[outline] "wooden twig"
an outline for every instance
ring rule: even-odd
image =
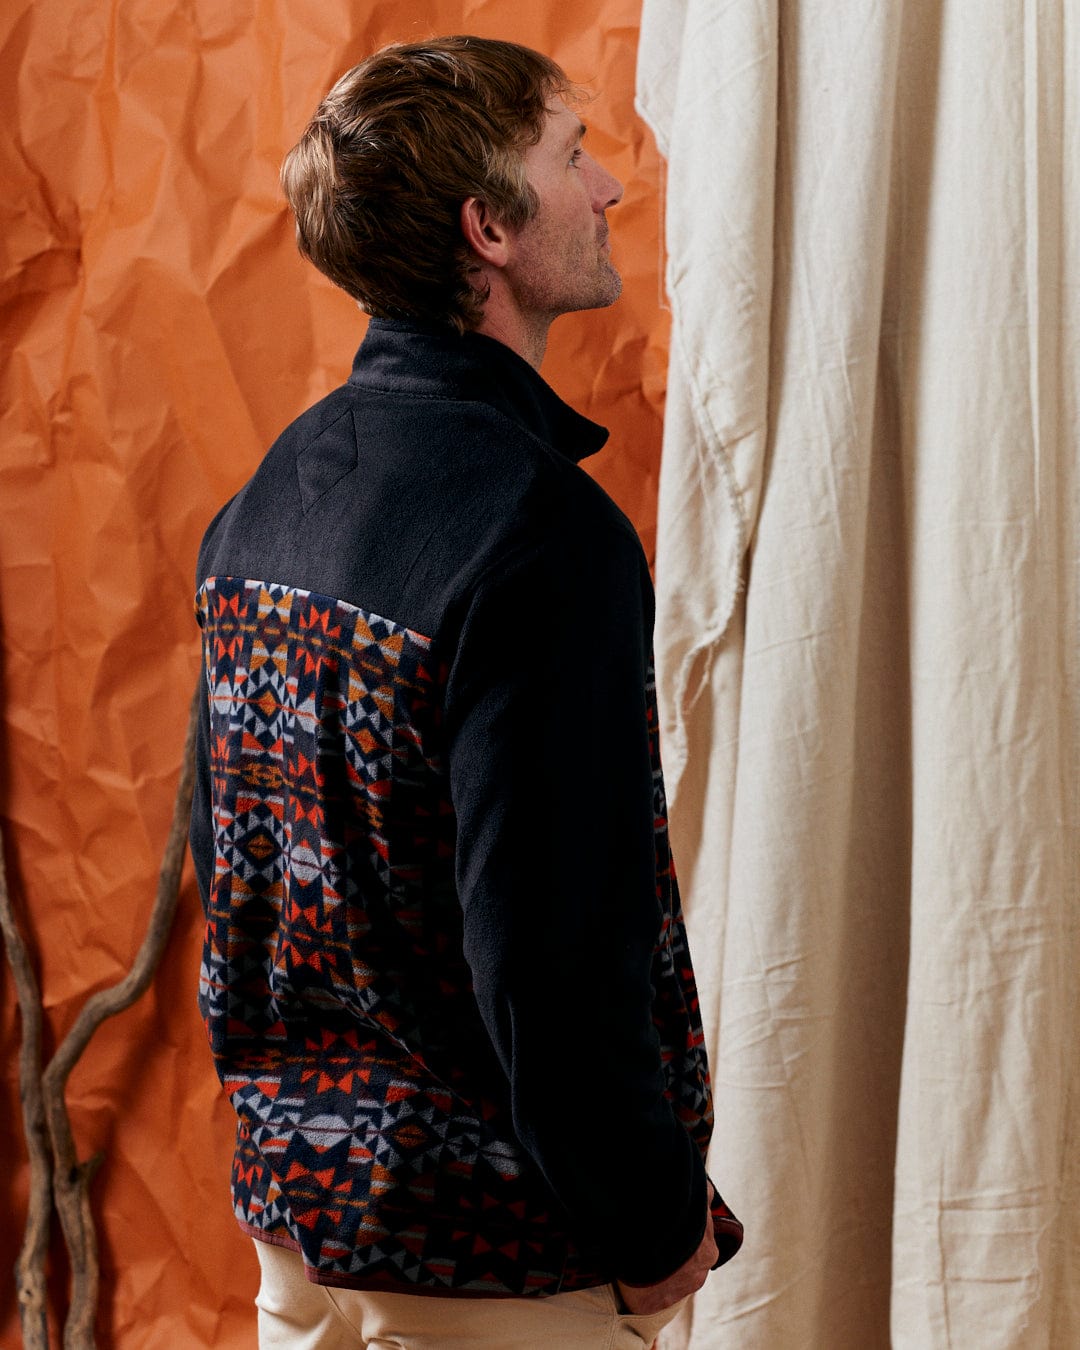
[[[146,936],[128,974],[116,984],[91,996],[44,1071],[42,1082],[45,1116],[54,1159],[54,1197],[71,1260],[71,1296],[64,1328],[64,1350],[93,1350],[99,1274],[96,1236],[89,1201],[89,1183],[100,1162],[100,1155],[79,1164],[64,1096],[67,1077],[96,1030],[108,1018],[125,1010],[145,992],[163,953],[174,918],[186,846],[194,780],[194,752],[199,700],[206,695],[200,678],[192,701],[172,820],[159,874],[157,892]]]
[[[16,1284],[24,1350],[48,1350],[46,1279],[45,1270],[51,1211],[51,1164],[41,1088],[42,1007],[37,983],[11,903],[7,882],[2,833],[0,837],[0,927],[14,983],[22,1025],[19,1061],[19,1085],[30,1172],[29,1203],[23,1243],[16,1265]]]

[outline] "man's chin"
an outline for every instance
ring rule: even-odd
[[[553,316],[561,314],[609,307],[617,301],[621,294],[623,285],[621,275],[609,262],[597,277],[590,291],[581,287],[575,300],[552,308],[551,312]]]
[[[618,300],[622,292],[623,284],[621,275],[610,261],[605,259],[605,268],[598,289],[604,297],[597,300],[595,307],[606,307]]]

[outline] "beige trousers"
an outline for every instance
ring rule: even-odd
[[[333,1288],[308,1282],[300,1255],[290,1250],[255,1240],[262,1276],[257,1302],[260,1350],[641,1350],[652,1345],[662,1328],[678,1314],[680,1304],[654,1315],[638,1316],[620,1313],[612,1285],[542,1298],[450,1298]]]

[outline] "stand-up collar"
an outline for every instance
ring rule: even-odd
[[[348,382],[361,387],[432,397],[483,402],[497,409],[575,462],[598,451],[608,439],[608,430],[582,416],[561,400],[529,363],[504,344],[486,335],[471,333],[461,335],[447,326],[373,318],[355,359]]]

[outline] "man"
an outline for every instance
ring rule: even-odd
[[[622,189],[584,150],[573,86],[550,59],[512,44],[460,37],[384,49],[345,75],[328,95],[282,169],[302,251],[374,316],[347,383],[286,428],[252,479],[210,524],[197,569],[208,686],[191,838],[208,918],[200,998],[218,1071],[239,1117],[232,1202],[262,1262],[261,1345],[605,1348],[646,1344],[741,1239],[741,1227],[704,1175],[712,1112],[696,997],[667,843],[650,660],[653,596],[645,560],[631,524],[578,465],[607,435],[561,402],[536,372],[557,314],[613,303],[620,291],[604,217]]]

